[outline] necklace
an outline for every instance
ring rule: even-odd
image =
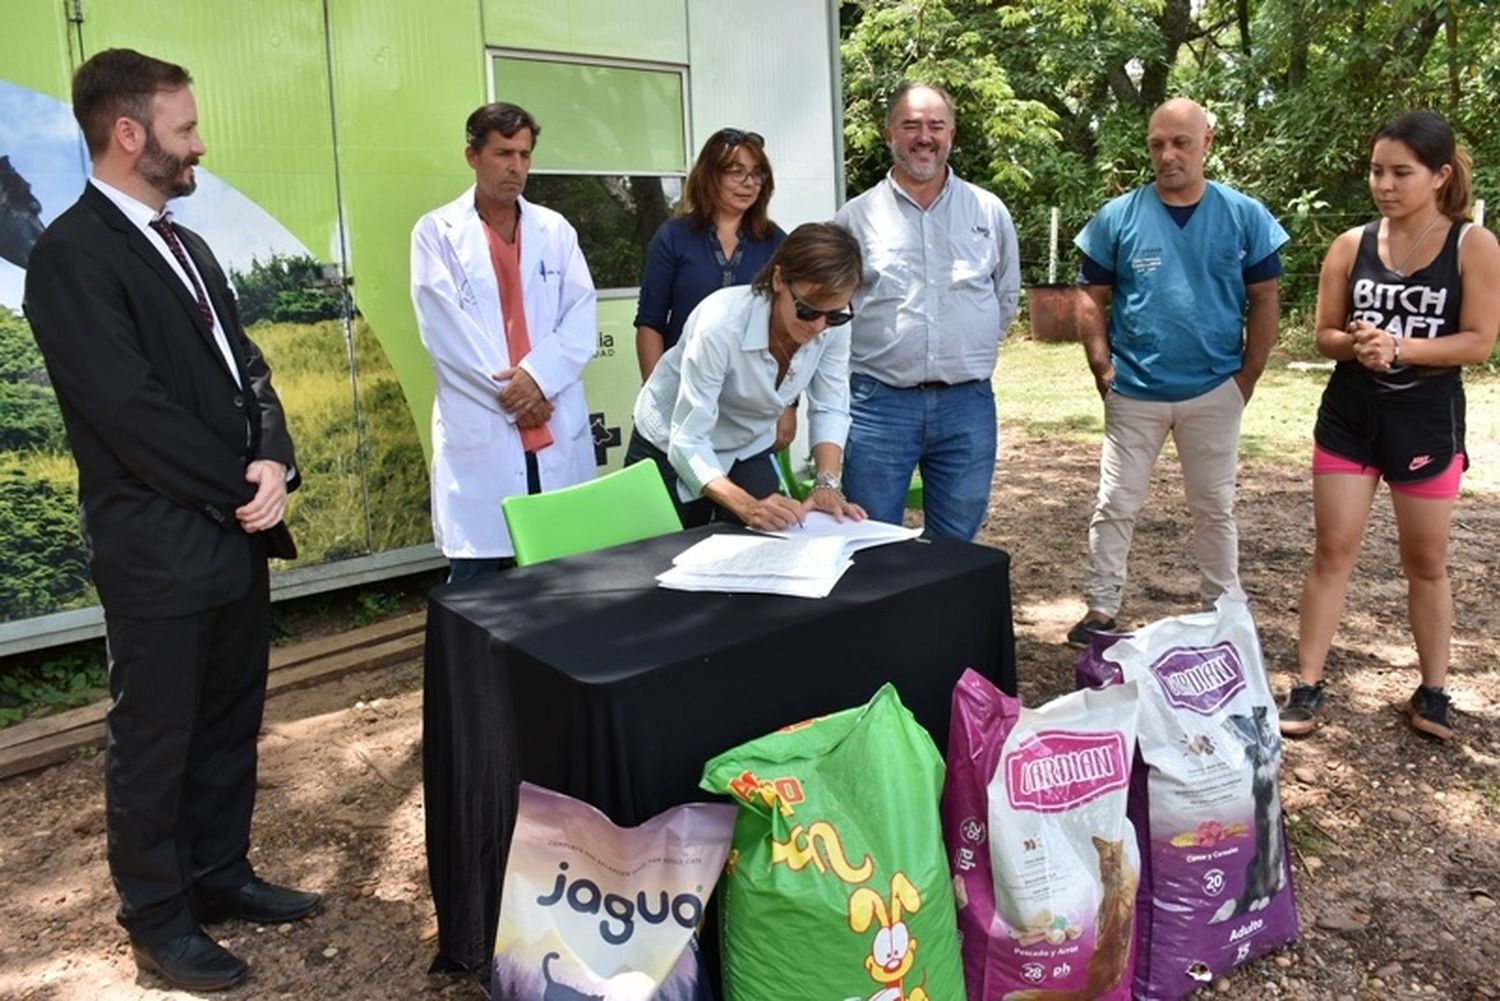
[[[1436,212],[1432,218],[1408,247],[1400,262],[1394,265],[1391,269],[1398,277],[1407,278],[1407,273],[1404,269],[1406,264],[1411,258],[1414,252],[1443,216],[1441,212]],[[1389,225],[1387,231],[1387,241],[1389,246],[1390,238]]]

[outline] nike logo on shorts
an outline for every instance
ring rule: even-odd
[[[1430,455],[1422,455],[1414,457],[1410,462],[1408,470],[1414,472],[1419,470],[1432,463],[1433,459]]]

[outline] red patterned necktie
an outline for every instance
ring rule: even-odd
[[[165,213],[149,222],[150,227],[162,236],[171,252],[189,279],[196,297],[199,312],[205,323],[211,330],[214,325],[214,316],[206,295],[195,270],[190,264],[184,248],[171,223],[169,214]]]

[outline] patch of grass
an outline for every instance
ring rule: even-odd
[[[1287,814],[1286,819],[1287,831],[1296,850],[1304,856],[1317,856],[1326,851],[1331,844],[1330,839],[1313,821],[1299,814]]]
[[[1102,431],[1102,407],[1080,345],[1073,343],[1044,343],[1012,335],[1003,343],[994,381],[999,415],[1006,422],[1020,422],[1029,436],[1038,438],[1059,437],[1081,440],[1096,439]]]
[[[1490,776],[1482,776],[1478,782],[1476,787],[1486,810],[1493,817],[1500,818],[1500,783]]]
[[[1103,409],[1080,347],[1077,343],[1044,343],[1014,335],[1004,342],[995,378],[997,404],[1002,421],[1020,425],[1031,439],[1066,439],[1096,445],[1102,433]],[[1243,417],[1240,458],[1305,470],[1310,464],[1313,425],[1328,371],[1289,369],[1286,361],[1300,357],[1294,327],[1286,327],[1273,362],[1260,381]],[[1489,430],[1500,425],[1500,376],[1480,366],[1465,371],[1469,455],[1473,466],[1464,478],[1464,495],[1500,491],[1500,438]],[[1310,325],[1305,340],[1311,345]]]

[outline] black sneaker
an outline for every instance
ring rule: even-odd
[[[1090,646],[1093,636],[1098,633],[1108,633],[1116,631],[1116,620],[1112,618],[1101,621],[1086,616],[1071,628],[1066,635],[1066,640],[1069,645],[1078,648],[1086,648]]]
[[[1321,718],[1326,706],[1326,681],[1321,680],[1313,685],[1298,682],[1293,685],[1279,714],[1280,733],[1285,736],[1302,736],[1312,732],[1321,724]]]
[[[1419,685],[1403,707],[1413,728],[1419,732],[1447,742],[1454,734],[1449,721],[1450,698],[1442,689]]]

